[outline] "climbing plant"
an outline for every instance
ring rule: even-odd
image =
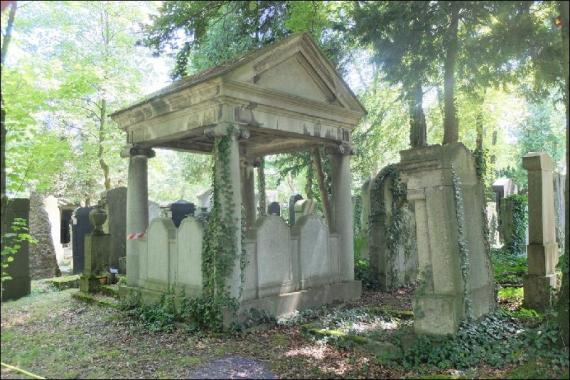
[[[472,320],[472,303],[470,295],[470,267],[469,252],[465,238],[464,228],[465,222],[462,185],[460,179],[457,175],[452,165],[451,170],[456,213],[458,231],[458,247],[460,259],[460,266],[463,283],[463,299],[466,316],[468,320]]]
[[[527,205],[528,203],[526,195],[512,194],[504,199],[505,204],[511,204],[512,208],[512,234],[510,242],[507,244],[506,251],[513,256],[518,256],[524,254],[526,242],[526,233],[528,222]]]
[[[394,271],[394,264],[396,257],[402,248],[407,257],[413,248],[409,244],[411,231],[405,213],[405,208],[407,203],[406,190],[405,184],[401,182],[400,175],[397,165],[392,164],[382,169],[373,182],[370,193],[370,204],[369,231],[373,231],[372,226],[379,223],[383,226],[386,239],[386,247],[389,253],[386,267],[389,268],[387,275],[393,282],[397,277]],[[388,180],[392,180],[390,189],[392,196],[392,205],[386,205],[384,197],[382,193],[385,185]],[[387,212],[387,206],[391,211],[390,216]],[[375,239],[368,239],[372,242]]]
[[[14,260],[14,255],[17,254],[20,249],[22,244],[27,241],[31,244],[38,242],[28,232],[28,227],[27,220],[22,218],[15,218],[12,223],[11,227],[11,231],[2,235],[2,240],[1,263],[2,267],[1,276],[1,282],[3,283],[8,280],[12,279],[7,270],[10,265]]]

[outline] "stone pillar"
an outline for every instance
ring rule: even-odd
[[[333,226],[331,226],[331,232],[335,232],[339,234],[341,239],[339,265],[340,263],[340,278],[344,281],[350,281],[354,280],[354,249],[353,242],[354,238],[353,223],[353,212],[351,196],[351,184],[352,174],[350,168],[350,156],[354,150],[351,147],[343,145],[339,147],[339,152],[331,154],[332,174],[332,200]]]
[[[249,228],[250,227],[254,226],[256,218],[255,190],[254,177],[254,167],[252,162],[248,160],[242,160],[241,165],[241,180],[242,188],[241,190],[243,199],[244,213],[246,224]]]
[[[148,226],[148,170],[147,165],[148,159],[155,156],[153,149],[139,147],[138,146],[127,148],[129,152],[123,152],[123,157],[129,157],[127,197],[127,206],[126,229],[127,237],[132,234],[140,233],[144,233]],[[128,239],[126,245],[127,265],[127,284],[130,286],[137,286],[139,275],[139,256],[136,247],[136,243],[135,239]]]
[[[369,221],[371,204],[370,195],[372,180],[373,179],[369,179],[362,185],[361,190],[362,207],[361,216],[361,237],[360,237],[363,241],[361,246],[360,257],[364,259],[369,259],[369,241],[368,237],[369,229]]]
[[[241,254],[241,209],[242,201],[239,139],[245,139],[249,137],[249,132],[245,129],[240,129],[230,124],[223,123],[208,129],[204,132],[208,137],[216,139],[227,136],[230,138],[229,150],[227,159],[229,167],[229,178],[225,178],[224,168],[222,165],[224,161],[220,156],[215,157],[216,161],[215,169],[218,179],[223,178],[228,181],[230,189],[224,189],[232,192],[232,199],[231,204],[228,204],[224,196],[219,197],[224,215],[230,206],[230,211],[235,228],[236,254],[234,269],[227,280],[227,286],[232,297],[239,298],[239,292],[241,279],[241,275],[239,255]]]
[[[94,230],[85,237],[85,259],[83,272],[80,278],[80,291],[87,293],[96,293],[100,287],[100,279],[105,278],[107,272],[110,252],[111,248],[111,235],[103,232],[102,225],[108,217],[103,207],[95,207],[90,211],[89,218]]]
[[[482,185],[476,173],[475,160],[467,148],[460,143],[406,150],[401,152],[401,179],[407,186],[407,200],[414,203],[420,285],[416,291],[414,303],[414,328],[417,334],[443,335],[455,334],[461,321],[469,314],[473,318],[478,318],[494,309],[494,283],[489,255],[483,233],[485,220],[483,213],[484,203]]]
[[[555,221],[553,191],[553,179],[552,175],[553,167],[552,159],[545,152],[531,152],[523,157],[523,166],[528,172],[528,197],[529,229],[529,243],[527,247],[528,261],[528,274],[524,279],[524,302],[527,307],[543,310],[551,306],[551,289],[556,287],[555,267],[558,261],[558,249],[555,234]]]

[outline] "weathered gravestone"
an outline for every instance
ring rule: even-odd
[[[72,218],[72,234],[73,268],[73,274],[77,274],[82,273],[84,268],[85,242],[85,236],[93,230],[89,218],[89,214],[93,207],[80,207],[74,210]]]
[[[49,278],[61,275],[56,258],[55,243],[52,236],[52,227],[47,210],[45,209],[44,200],[45,199],[33,191],[30,196],[29,231],[30,235],[37,241],[29,247],[30,259],[30,273],[32,279],[38,279]],[[56,229],[60,226],[52,226]]]
[[[5,270],[12,279],[2,282],[2,301],[9,300],[14,300],[30,294],[31,288],[31,284],[29,260],[29,243],[26,241],[21,241],[19,250],[12,256],[13,260]],[[7,199],[6,208],[6,226],[2,226],[2,233],[13,232],[12,225],[15,219],[23,219],[27,222],[29,218],[30,200],[23,198],[17,198],[13,199]],[[6,240],[7,246],[12,246],[16,243],[12,239]],[[4,256],[2,262],[4,264]]]
[[[273,215],[280,216],[280,206],[278,202],[271,202],[268,206],[268,212],[267,210],[268,215]]]
[[[291,226],[295,224],[295,203],[298,201],[303,199],[302,195],[297,193],[290,196],[289,201],[288,207],[289,217],[289,225]]]
[[[499,237],[503,244],[508,246],[511,242],[513,221],[512,220],[513,215],[512,210],[513,204],[509,202],[507,198],[511,195],[517,193],[517,185],[509,178],[504,177],[498,179],[492,184],[492,188],[495,193],[496,199],[496,208],[498,216],[498,225]]]
[[[529,229],[529,243],[527,248],[528,260],[528,274],[524,279],[524,302],[527,307],[544,310],[550,306],[552,301],[551,289],[556,288],[556,279],[555,270],[558,260],[558,248],[555,235],[555,221],[553,191],[553,180],[552,175],[553,163],[549,155],[543,152],[531,152],[523,157],[523,166],[528,172],[528,197]]]
[[[84,246],[85,257],[83,273],[80,278],[80,291],[87,293],[94,293],[98,291],[100,286],[100,278],[105,277],[107,272],[111,240],[111,235],[103,232],[103,225],[108,217],[103,207],[94,207],[89,214],[89,219],[93,228],[91,233],[87,234],[84,238],[85,248]]]
[[[556,229],[556,239],[559,249],[561,255],[563,254],[565,245],[565,229],[566,225],[565,210],[565,203],[564,199],[565,187],[565,177],[567,176],[558,173],[554,173],[553,183],[554,193],[554,201],[555,217],[556,221],[555,225]]]
[[[412,206],[407,202],[405,186],[401,183],[399,171],[396,165],[390,165],[379,172],[372,182],[370,193],[370,222],[368,230],[368,237],[370,256],[370,266],[382,291],[388,291],[398,287],[408,285],[417,279],[418,261],[415,232],[415,220]]]
[[[102,201],[105,205],[105,211],[107,215],[107,220],[103,226],[103,231],[111,236],[111,242],[107,266],[120,269],[119,259],[126,256],[126,207],[127,187],[118,187],[107,191],[102,196]]]
[[[316,203],[314,200],[310,199],[303,199],[296,202],[295,203],[294,207],[295,221],[298,221],[302,216],[315,214],[316,210]]]
[[[414,328],[417,333],[439,335],[455,334],[462,320],[468,317],[477,318],[494,310],[495,305],[494,282],[489,254],[484,234],[484,206],[483,186],[477,175],[475,160],[470,151],[460,142],[442,146],[438,145],[402,151],[400,167],[402,179],[407,184],[407,199],[414,204],[420,283],[416,291],[414,303]]]

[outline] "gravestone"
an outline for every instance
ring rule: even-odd
[[[406,200],[404,194],[405,189],[400,182],[398,168],[394,165],[390,165],[379,172],[370,187],[370,222],[368,230],[368,235],[370,262],[371,271],[378,282],[381,290],[386,291],[411,284],[417,280],[418,260],[416,241],[415,220],[412,206]]]
[[[495,193],[495,200],[498,217],[498,224],[499,238],[504,245],[508,245],[510,243],[512,234],[512,204],[506,204],[510,202],[505,202],[505,198],[517,193],[517,185],[509,178],[503,177],[498,179],[492,184],[492,188]]]
[[[118,187],[104,192],[102,199],[105,205],[105,211],[107,215],[107,220],[103,227],[104,232],[110,235],[111,243],[107,266],[114,268],[120,268],[119,259],[126,256],[126,215],[127,187]]]
[[[554,173],[553,183],[554,195],[554,205],[556,224],[555,222],[556,234],[556,239],[559,249],[560,255],[562,255],[564,251],[565,245],[565,230],[566,226],[565,209],[565,203],[564,199],[565,187],[566,180],[565,179],[566,176],[558,173]]]
[[[32,279],[39,279],[56,277],[61,275],[57,262],[55,247],[51,231],[52,227],[47,210],[45,209],[43,197],[33,191],[30,196],[29,229],[30,234],[37,242],[29,247],[30,263],[30,274]]]
[[[85,236],[92,231],[92,226],[89,220],[89,214],[93,207],[80,207],[75,209],[72,218],[72,252],[73,258],[73,274],[77,274],[82,273],[84,268],[85,246]]]
[[[294,206],[295,220],[298,221],[300,217],[304,216],[305,215],[311,215],[316,213],[316,203],[314,200],[310,199],[303,199],[298,201],[297,201]]]
[[[359,254],[361,258],[368,259],[369,257],[369,241],[368,237],[369,233],[369,227],[370,205],[370,189],[372,181],[369,179],[362,185],[361,190],[362,207],[361,214],[361,234],[360,238],[362,241]]]
[[[268,206],[268,212],[267,210],[268,215],[273,215],[280,216],[280,206],[278,202],[271,202]]]
[[[415,295],[414,306],[414,328],[417,334],[444,335],[455,334],[461,321],[467,318],[478,318],[494,310],[495,306],[494,281],[488,247],[485,240],[484,197],[483,186],[477,174],[475,160],[471,152],[460,142],[441,146],[437,145],[401,151],[401,161],[398,165],[402,174],[402,180],[407,184],[407,200],[414,204],[420,283]]]
[[[9,300],[14,300],[30,294],[31,286],[29,252],[29,244],[26,240],[20,243],[20,249],[12,256],[13,260],[6,270],[11,279],[2,283],[2,301]],[[7,199],[6,208],[6,226],[2,228],[2,233],[8,231],[12,231],[11,227],[14,219],[19,218],[29,221],[30,200],[23,198],[16,198],[12,199]],[[7,242],[10,245],[14,243]]]
[[[80,291],[86,293],[94,293],[98,291],[101,283],[99,279],[105,278],[107,273],[111,240],[111,235],[103,232],[103,225],[107,219],[107,215],[103,207],[93,207],[89,214],[89,220],[93,230],[85,236],[84,240],[85,246],[84,248],[85,256],[83,272],[80,278]]]
[[[175,226],[178,228],[183,219],[188,216],[194,216],[195,210],[196,208],[194,204],[187,201],[181,199],[177,201],[170,204],[169,206],[171,214],[171,217]]]
[[[498,213],[496,207],[496,202],[487,202],[487,206],[486,211],[488,225],[489,237],[489,242],[492,248],[496,248],[500,246],[499,232],[498,227]]]
[[[149,218],[148,223],[150,226],[150,223],[153,219],[161,217],[161,208],[159,204],[153,201],[149,200],[148,203],[148,216]]]
[[[291,226],[295,224],[295,204],[298,200],[302,200],[303,198],[301,194],[295,193],[289,198],[288,208],[289,216],[289,225]]]
[[[529,243],[527,247],[528,263],[528,273],[524,279],[524,302],[527,307],[545,311],[551,304],[552,300],[551,289],[556,289],[556,279],[555,270],[558,260],[558,247],[556,243],[553,183],[552,171],[553,163],[549,155],[543,152],[531,152],[523,157],[523,166],[528,172],[528,195]]]

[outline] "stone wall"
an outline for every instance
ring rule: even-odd
[[[400,182],[398,169],[396,165],[390,165],[380,171],[371,184],[370,195],[370,209],[368,235],[370,262],[371,269],[377,277],[380,287],[384,291],[407,285],[415,281],[417,277],[418,263],[415,230],[415,220],[413,206],[406,201],[405,186]]]
[[[39,279],[48,278],[61,275],[57,262],[55,248],[52,233],[52,228],[58,229],[59,226],[52,226],[47,212],[44,206],[44,198],[33,192],[30,197],[30,204],[29,223],[30,233],[37,243],[30,245],[30,274],[32,279]]]

